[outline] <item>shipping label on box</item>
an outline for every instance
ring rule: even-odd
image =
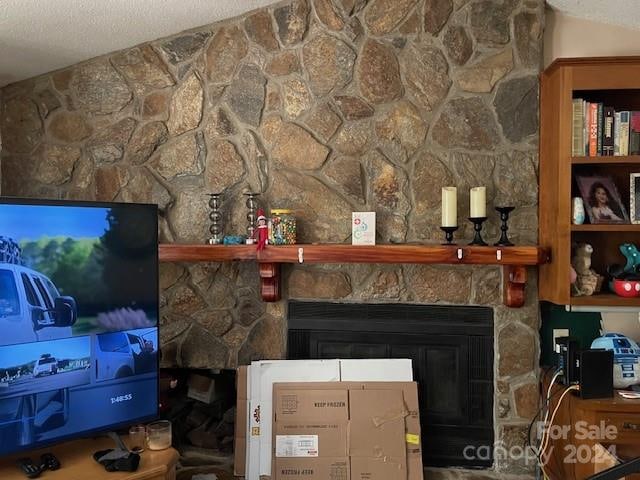
[[[376,213],[374,212],[352,212],[352,245],[375,245]]]
[[[318,440],[317,447],[317,456],[322,457],[342,457],[348,455],[347,442],[347,422],[325,422],[321,420],[315,421],[310,420],[305,422],[289,422],[285,421],[281,422],[277,421],[274,425],[274,433],[277,439],[278,436],[289,437],[298,435],[303,436],[316,436]],[[276,457],[278,455],[276,448]]]
[[[275,456],[278,457],[288,458],[309,457],[318,457],[318,446],[319,444],[318,435],[276,435],[275,448]]]

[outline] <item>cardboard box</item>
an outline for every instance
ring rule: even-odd
[[[264,361],[252,362],[250,373],[251,382],[250,393],[250,436],[248,440],[247,468],[245,474],[248,480],[258,480],[261,475],[271,475],[272,423],[272,408],[273,392],[272,385],[276,382],[325,382],[340,381],[340,368],[338,360],[275,360],[273,361]]]
[[[417,384],[413,382],[333,382],[329,383],[274,383],[273,442],[273,462],[276,467],[273,473],[276,480],[291,478],[313,478],[319,468],[325,474],[330,463],[335,461],[339,452],[346,446],[349,468],[347,480],[423,480],[420,424],[418,406]],[[314,455],[287,456],[291,451],[277,447],[279,442],[296,441],[296,435],[300,436],[301,441],[309,440]],[[289,477],[284,470],[285,466],[293,472],[311,472],[308,476]]]
[[[247,389],[248,385],[248,366],[240,366],[236,372],[236,391],[237,395],[234,440],[234,476],[245,476],[245,466],[247,439],[247,423],[248,401],[248,393]]]
[[[209,404],[215,400],[215,381],[213,378],[203,375],[193,373],[189,375],[188,382],[188,388],[187,397],[193,399]]]
[[[386,382],[390,381],[399,382],[413,382],[412,359],[340,359],[340,382]]]
[[[338,458],[320,458],[306,459],[304,467],[301,467],[300,462],[294,458],[279,458],[275,460],[274,480],[350,480],[350,466],[348,457],[340,457]]]
[[[406,455],[405,438],[405,424],[404,419],[407,414],[403,400],[403,394],[401,390],[379,390],[349,389],[349,455],[353,457],[369,457],[374,458],[380,456],[405,459]],[[406,470],[406,459],[404,461]]]
[[[282,369],[279,373],[287,377],[279,377],[279,382],[303,381],[313,380],[307,367],[318,360],[275,360],[254,362],[247,369],[247,407],[245,415],[239,421],[236,432],[240,431],[242,422],[245,426],[244,461],[245,465],[244,474],[247,480],[258,480],[260,476],[260,464],[268,459],[268,464],[263,466],[264,475],[271,475],[272,437],[271,433],[272,403],[272,388],[275,372]],[[332,360],[331,367],[338,365],[337,379],[335,370],[331,371],[336,380],[345,379],[356,381],[379,381],[412,380],[411,359],[360,359],[358,360]],[[262,384],[262,371],[268,372],[269,378]],[[236,448],[236,465],[243,462]],[[261,391],[268,397],[268,401],[261,405],[263,399]],[[261,436],[266,427],[270,436]],[[322,377],[314,381],[325,381]],[[266,421],[260,422],[268,417],[268,427]],[[243,471],[241,467],[235,471]],[[304,375],[303,379],[298,375]]]

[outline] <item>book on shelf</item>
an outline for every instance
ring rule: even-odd
[[[589,156],[598,156],[598,103],[589,103]]]
[[[620,153],[620,138],[621,140],[620,132],[621,112],[614,112],[613,136],[614,140],[614,151],[613,155],[616,156],[622,155]]]
[[[623,156],[629,155],[629,142],[630,120],[630,111],[620,111],[620,122],[619,131],[620,155]]]
[[[617,156],[640,155],[640,111],[621,110],[617,111],[612,106],[608,106],[601,102],[590,102],[580,98],[574,98],[572,102],[572,156]]]
[[[640,111],[634,111],[630,113],[629,141],[629,155],[640,155]]]
[[[599,102],[597,105],[597,135],[596,139],[597,143],[597,156],[603,156],[603,134],[604,128],[603,130],[604,116],[604,109],[603,104]]]
[[[584,139],[584,101],[581,99],[573,99],[573,126],[572,149],[572,156],[580,156],[584,155],[585,140]]]
[[[615,112],[613,107],[604,106],[603,108],[602,139],[602,150],[601,154],[604,156],[614,156],[614,124]]]

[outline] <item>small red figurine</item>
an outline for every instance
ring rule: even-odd
[[[264,210],[260,208],[257,212],[257,251],[263,250],[266,246],[268,242],[268,227],[266,218],[264,214]]]

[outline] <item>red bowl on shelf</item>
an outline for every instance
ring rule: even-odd
[[[640,281],[635,280],[631,280],[613,279],[613,288],[615,292],[618,296],[625,297],[636,297],[640,296]]]

